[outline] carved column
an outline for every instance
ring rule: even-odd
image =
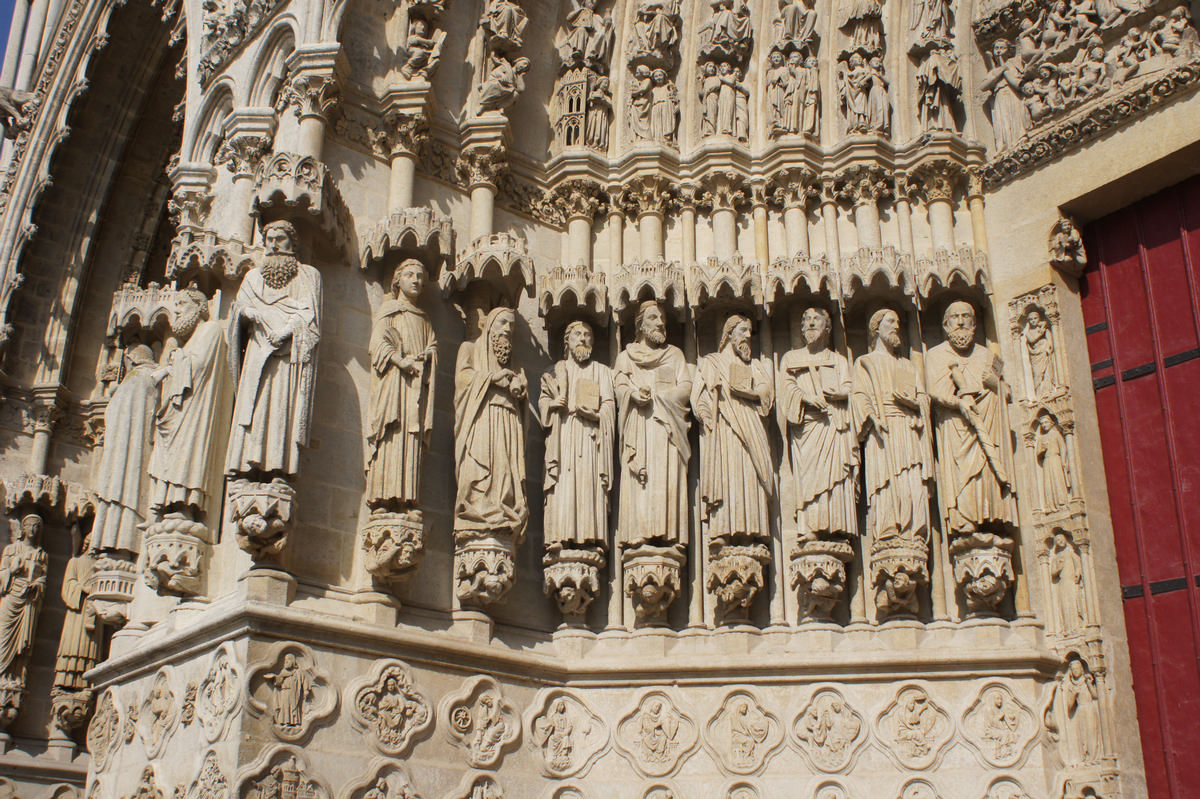
[[[927,206],[933,248],[935,252],[942,250],[953,252],[955,248],[954,232],[953,201],[955,187],[961,172],[957,165],[944,161],[937,161],[923,166],[918,173]]]
[[[321,160],[326,126],[331,114],[341,100],[337,78],[333,71],[333,59],[328,57],[326,53],[299,51],[288,60],[288,67],[291,78],[280,93],[277,108],[282,109],[291,106],[299,121],[299,130],[297,148],[299,154]]]
[[[54,429],[63,417],[63,406],[60,385],[35,387],[32,406],[33,440],[28,462],[28,474],[44,474],[46,467],[51,437]]]
[[[255,218],[252,214],[255,181],[255,177],[264,156],[270,151],[273,139],[274,121],[272,116],[269,126],[261,130],[251,130],[249,125],[227,126],[225,140],[216,154],[215,163],[219,165],[223,164],[232,175],[233,184],[229,206],[230,234],[248,244],[253,236]]]
[[[375,132],[373,137],[375,149],[390,161],[390,172],[388,210],[389,214],[395,214],[413,206],[413,199],[417,157],[421,148],[429,138],[428,118],[422,113],[391,112],[385,115],[383,129]]]
[[[614,269],[624,262],[624,243],[625,221],[624,207],[625,199],[625,190],[623,186],[610,186],[608,191],[610,198],[608,209],[609,247],[610,253],[609,261],[610,268]]]
[[[692,183],[680,184],[679,191],[680,215],[683,238],[683,262],[686,266],[696,263],[696,212],[701,190],[699,185]]]
[[[775,180],[774,198],[782,207],[787,257],[808,256],[810,248],[806,214],[806,209],[813,186],[814,176],[809,170],[795,169],[776,175]]]
[[[574,179],[561,184],[552,191],[551,198],[556,205],[564,209],[568,228],[567,257],[565,266],[572,267],[583,265],[589,269],[593,266],[593,255],[591,237],[593,219],[604,203],[601,187],[593,181]]]
[[[892,192],[889,176],[880,169],[873,167],[852,167],[839,175],[839,194],[853,205],[858,248],[876,249],[882,246],[878,201]]]
[[[507,154],[503,145],[495,144],[491,146],[481,146],[466,150],[461,155],[457,165],[459,176],[466,182],[471,200],[471,209],[469,233],[472,243],[491,235],[493,228],[494,203],[497,190],[496,182],[508,167]]]
[[[633,180],[626,200],[636,212],[638,221],[640,256],[641,261],[661,261],[665,259],[664,222],[665,213],[674,197],[668,180],[660,177],[644,177]]]
[[[705,199],[712,206],[711,219],[713,232],[714,252],[718,259],[729,259],[737,253],[737,207],[747,201],[744,178],[740,174],[733,172],[721,172],[710,176],[704,181]]]
[[[906,173],[897,173],[894,177],[895,183],[895,204],[897,217],[899,224],[899,239],[901,253],[914,253],[911,201],[911,196],[913,189],[913,185]]]
[[[837,197],[836,180],[826,177],[821,179],[821,212],[824,225],[827,254],[833,274],[839,274],[841,254],[837,222]]]
[[[751,196],[753,221],[755,236],[755,257],[759,264],[764,267],[770,262],[769,255],[769,239],[766,179],[757,179],[751,183]]]
[[[984,202],[983,183],[981,171],[977,169],[973,169],[968,172],[967,189],[967,198],[972,227],[973,242],[975,249],[986,252],[988,248],[984,210]]]

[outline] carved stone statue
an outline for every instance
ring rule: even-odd
[[[806,346],[783,355],[778,375],[779,401],[792,478],[793,507],[787,510],[797,526],[798,546],[793,556],[793,584],[801,589],[809,615],[827,615],[833,603],[822,603],[824,591],[812,592],[814,581],[820,588],[838,586],[831,598],[835,603],[845,583],[844,562],[853,557],[853,551],[843,540],[858,536],[857,504],[859,452],[849,403],[852,390],[850,364],[844,356],[831,349],[832,322],[827,310],[812,306],[804,311],[800,323]],[[831,567],[836,573],[826,574],[826,568]]]
[[[608,72],[608,60],[612,50],[613,23],[611,16],[603,17],[595,11],[596,0],[573,0],[565,21],[565,32],[556,47],[562,70],[586,67],[603,74]]]
[[[97,664],[99,658],[102,628],[89,596],[89,583],[95,568],[95,561],[90,549],[90,536],[84,538],[77,554],[69,560],[64,571],[61,594],[66,609],[56,657],[54,683],[54,690],[72,693],[90,689],[90,685],[83,675]]]
[[[585,132],[585,143],[588,147],[604,152],[608,152],[610,129],[612,118],[612,99],[609,78],[601,76],[589,85]]]
[[[1059,394],[1063,387],[1063,381],[1058,372],[1058,365],[1056,351],[1050,326],[1045,314],[1040,308],[1034,307],[1027,311],[1025,325],[1022,331],[1022,342],[1024,346],[1024,354],[1029,367],[1031,399],[1043,400]]]
[[[151,505],[158,519],[169,513],[180,513],[193,520],[201,520],[209,497],[209,474],[212,468],[214,422],[218,416],[218,400],[224,387],[225,342],[220,323],[210,319],[207,295],[195,288],[189,288],[180,294],[175,334],[186,342],[171,353],[166,364],[153,375],[160,382],[161,396],[156,423],[156,433],[148,470],[151,480]]]
[[[817,38],[815,32],[817,17],[813,0],[778,0],[778,15],[772,23],[772,49],[787,54],[794,50],[800,51],[806,55],[815,55]]]
[[[648,95],[649,103],[648,129],[644,138],[657,142],[671,145],[675,143],[679,114],[679,101],[675,86],[664,69],[655,69],[651,74],[651,84]]]
[[[478,105],[480,114],[501,113],[513,105],[525,88],[525,75],[530,67],[530,60],[524,57],[516,58],[513,62],[503,56],[495,56],[489,74],[481,89]]]
[[[37,623],[46,584],[47,556],[40,543],[43,520],[36,512],[27,512],[21,518],[19,524],[10,524],[12,539],[0,554],[0,733],[7,739],[7,734],[3,732],[17,717],[26,688],[26,670],[31,657]]]
[[[744,616],[763,584],[763,564],[769,561],[770,516],[774,482],[774,469],[764,421],[770,413],[774,399],[773,379],[767,369],[752,357],[751,324],[747,317],[732,315],[724,324],[718,351],[699,360],[691,395],[692,410],[700,425],[700,519],[712,560],[708,589],[717,595],[725,617]]]
[[[739,110],[748,104],[748,92],[741,78],[741,72],[728,61],[716,62],[705,62],[703,69],[701,93],[703,100],[702,132],[706,135],[727,135],[745,142],[748,138],[748,121]]]
[[[1081,633],[1087,624],[1086,595],[1084,584],[1083,565],[1079,551],[1069,535],[1061,530],[1056,530],[1053,539],[1053,548],[1050,554],[1050,567],[1051,587],[1059,618],[1059,633],[1066,635]]]
[[[949,38],[953,31],[953,15],[951,0],[916,0],[911,5],[909,30],[916,32],[917,41],[943,40]]]
[[[489,0],[481,22],[489,46],[494,50],[503,51],[522,48],[523,44],[523,32],[528,23],[527,14],[515,0]]]
[[[960,104],[962,84],[958,59],[952,47],[947,45],[930,48],[921,61],[916,73],[918,100],[918,114],[922,129],[926,131],[939,130],[954,131],[958,129],[955,113]],[[937,5],[942,0],[928,0],[929,4]]]
[[[669,68],[673,66],[678,56],[677,48],[680,37],[679,0],[639,0],[635,15],[627,55],[631,67],[640,64],[648,66]]]
[[[124,378],[111,397],[105,411],[104,447],[94,485],[97,501],[93,532],[93,547],[97,550],[121,555],[133,561],[141,548],[144,500],[141,490],[159,389],[154,380],[154,356],[149,346],[139,344],[130,348],[128,355],[130,366]]]
[[[999,38],[993,45],[992,54],[989,70],[980,87],[985,96],[990,98],[990,115],[995,141],[996,152],[1001,152],[1015,146],[1025,135],[1032,123],[1028,110],[1022,100],[1021,84],[1024,68],[1021,58],[1014,54],[1011,41]]]
[[[931,382],[930,397],[936,405],[939,477],[938,484],[956,566],[956,577],[973,612],[992,612],[1013,580],[1011,561],[1012,540],[1008,538],[1015,516],[1010,480],[1013,473],[1006,405],[1008,399],[999,357],[975,342],[975,311],[968,302],[951,302],[942,318],[946,341],[930,350],[926,363]]]
[[[463,344],[458,355],[455,378],[455,457],[457,485],[453,528],[459,545],[459,599],[485,605],[500,599],[511,586],[512,550],[522,540],[529,513],[524,482],[525,470],[525,422],[528,387],[525,375],[512,361],[514,311],[498,306],[487,315],[480,338]],[[502,538],[506,553],[504,566],[481,561],[476,569],[468,568],[461,546],[474,540]]]
[[[405,80],[428,81],[438,64],[445,39],[447,34],[445,30],[437,30],[431,21],[419,16],[410,16],[404,45],[399,54],[401,62],[400,71]]]
[[[963,535],[1010,526],[1013,520],[1010,478],[1012,472],[1002,367],[998,356],[975,342],[975,311],[969,303],[953,302],[946,311],[942,322],[946,340],[929,351],[930,396],[937,410],[939,453],[939,491],[949,519],[949,527],[954,535]]]
[[[855,362],[852,404],[856,428],[864,444],[865,487],[868,493],[866,522],[871,544],[871,584],[876,590],[876,604],[882,615],[899,612],[915,613],[917,609],[916,592],[918,585],[928,580],[927,561],[930,530],[927,480],[932,459],[929,445],[927,423],[929,403],[922,377],[910,359],[897,353],[902,344],[899,315],[886,307],[874,313],[869,322],[870,351]]]
[[[698,32],[699,51],[700,57],[725,59],[741,63],[748,54],[752,39],[750,20],[750,10],[745,0],[709,0],[711,8],[711,16]]]
[[[322,287],[320,273],[313,267],[299,262],[295,254],[296,232],[290,222],[274,222],[264,227],[263,236],[267,251],[262,266],[245,274],[231,310],[229,355],[237,386],[234,414],[226,461],[226,474],[259,478],[294,476],[299,470],[300,448],[308,445],[311,407],[317,367],[317,347],[321,332]]]
[[[1042,506],[1042,510],[1048,512],[1064,507],[1069,503],[1072,490],[1066,439],[1053,416],[1048,410],[1043,409],[1037,416],[1034,444]]]
[[[1087,266],[1087,257],[1081,234],[1072,219],[1061,216],[1052,229],[1048,244],[1051,264],[1065,274],[1078,278]]]
[[[1102,756],[1101,722],[1099,706],[1100,696],[1095,676],[1081,656],[1075,653],[1071,653],[1047,703],[1044,720],[1052,739],[1060,742],[1064,760],[1070,765],[1085,765],[1097,762]]]
[[[636,317],[636,337],[615,360],[614,383],[617,402],[621,472],[618,539],[626,550],[646,549],[645,555],[658,555],[675,562],[674,585],[678,591],[678,564],[688,540],[690,509],[687,475],[690,456],[688,404],[692,389],[692,373],[680,349],[667,343],[665,314],[656,302],[643,303]],[[666,609],[675,596],[651,591],[650,587],[664,588],[671,582],[670,568],[665,561],[646,571],[630,570],[639,580],[635,590],[627,579],[626,588],[651,619]],[[643,606],[640,597],[656,600]],[[659,565],[669,573],[657,571]]]
[[[869,54],[881,52],[883,45],[882,7],[879,0],[848,0],[839,4],[837,27],[843,30],[849,40],[848,50],[859,51]]]
[[[420,261],[410,258],[396,268],[391,281],[391,295],[381,305],[376,315],[371,337],[370,352],[373,381],[368,420],[367,505],[373,509],[395,512],[415,511],[418,504],[422,466],[433,423],[434,398],[433,391],[437,360],[437,345],[432,325],[426,313],[418,304],[427,280],[426,272]]]
[[[565,357],[542,377],[539,404],[540,419],[546,431],[545,500],[544,528],[547,550],[547,590],[554,593],[563,612],[578,616],[595,596],[595,591],[580,590],[598,584],[597,572],[607,548],[609,493],[614,485],[614,459],[616,407],[612,372],[608,367],[592,360],[593,333],[589,324],[577,320],[568,325],[564,334]],[[589,573],[578,580],[566,564],[574,562]],[[584,553],[600,557],[588,558]]]
[[[273,724],[277,729],[285,733],[295,733],[303,729],[305,705],[313,689],[313,676],[310,671],[300,665],[293,653],[286,653],[279,671],[266,674],[264,678],[271,688],[269,705]]]

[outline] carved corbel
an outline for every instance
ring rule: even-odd
[[[292,75],[280,91],[275,110],[282,114],[289,106],[297,118],[319,117],[323,122],[328,122],[342,99],[336,76],[332,74],[322,74],[305,71],[301,71]]]
[[[1066,276],[1077,279],[1081,277],[1087,265],[1087,256],[1081,234],[1074,220],[1062,214],[1052,227],[1048,242],[1051,265]]]
[[[671,209],[676,201],[676,192],[674,186],[667,178],[659,176],[641,176],[631,181],[623,199],[627,216],[641,217],[648,214],[663,215]]]
[[[940,202],[952,202],[957,189],[962,182],[964,171],[960,165],[949,160],[939,159],[921,164],[912,175],[915,180],[913,188],[920,191],[927,203]]]

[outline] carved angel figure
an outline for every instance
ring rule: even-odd
[[[501,113],[514,104],[525,88],[524,76],[529,71],[531,61],[527,58],[521,57],[511,62],[506,57],[496,56],[493,62],[493,66],[481,90],[478,105],[480,114],[493,113]]]

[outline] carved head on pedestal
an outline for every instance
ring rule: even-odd
[[[591,327],[586,321],[576,320],[569,324],[564,333],[564,353],[581,366],[586,365],[592,354],[594,342],[594,334]]]
[[[666,345],[666,319],[661,307],[656,301],[646,301],[640,306],[635,321],[636,341],[652,348],[659,348]]]
[[[964,301],[955,301],[948,306],[943,317],[943,329],[946,339],[957,352],[965,354],[970,351],[974,343],[976,327],[975,309],[968,303]]]
[[[752,357],[751,337],[752,329],[751,321],[746,317],[739,315],[732,315],[727,319],[723,328],[720,344],[718,350],[724,352],[728,347],[741,360],[748,363]]]
[[[881,347],[893,355],[902,343],[900,333],[901,325],[898,313],[890,308],[884,308],[875,312],[869,320],[869,346],[872,351]]]
[[[801,330],[804,337],[804,343],[811,353],[816,353],[829,348],[832,330],[832,324],[829,312],[825,309],[818,306],[813,306],[804,310],[801,319]]]
[[[407,259],[395,269],[390,285],[390,289],[394,297],[399,298],[401,294],[412,303],[417,303],[428,281],[428,277],[424,266],[418,259]]]

